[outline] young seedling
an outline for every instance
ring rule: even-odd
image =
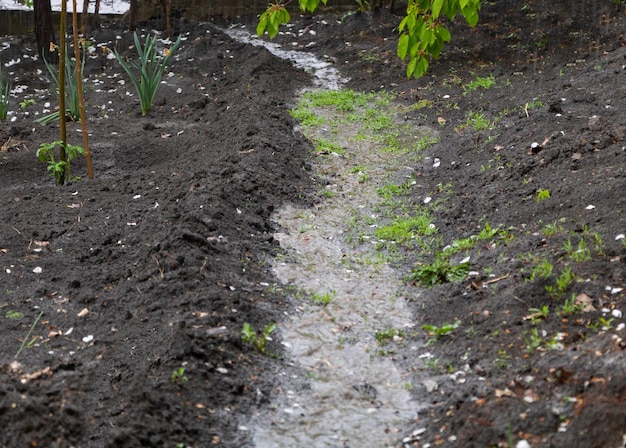
[[[313,293],[311,296],[310,300],[314,303],[320,305],[325,305],[331,302],[336,295],[336,291],[333,290],[332,292],[327,292],[323,294],[319,293]]]
[[[537,278],[548,279],[551,275],[553,271],[554,267],[546,258],[542,258],[542,259],[538,261],[534,268],[532,270],[530,277],[530,281],[534,281]]]
[[[70,174],[70,162],[80,155],[85,155],[84,147],[66,144],[65,146],[62,141],[58,141],[50,143],[42,143],[36,154],[39,161],[48,165],[47,169],[55,180],[56,185],[60,185],[64,179],[71,179]],[[66,160],[56,160],[56,147],[65,147],[65,152]]]
[[[37,324],[40,320],[44,313],[45,312],[41,311],[31,326],[24,339],[19,349],[15,355],[16,359],[24,349],[31,346],[35,341],[37,339],[37,335],[32,339],[29,340],[30,336],[34,330]]]
[[[187,376],[185,374],[185,367],[181,366],[172,372],[172,373],[170,377],[170,381],[173,383],[182,384],[187,382],[188,380]]]
[[[258,334],[250,324],[247,322],[243,324],[242,335],[242,341],[251,345],[258,351],[262,353],[266,353],[266,345],[267,341],[271,340],[270,334],[276,329],[276,323],[271,323],[267,325],[261,334]]]
[[[549,307],[548,305],[544,305],[541,309],[535,308],[530,308],[529,311],[531,314],[528,316],[533,324],[535,324],[541,320],[545,320],[549,314]]]
[[[439,327],[431,325],[423,325],[421,328],[429,332],[429,335],[433,337],[427,341],[427,346],[435,342],[440,338],[447,335],[456,329],[460,326],[461,322],[460,320],[456,320],[453,324],[445,323]]]
[[[548,189],[544,189],[540,188],[537,192],[536,203],[540,203],[550,198],[551,197],[550,192]]]

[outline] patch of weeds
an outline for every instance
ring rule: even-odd
[[[22,110],[26,109],[31,106],[35,104],[37,104],[36,103],[35,99],[29,98],[31,99],[26,99],[20,102],[19,105],[20,109]]]
[[[383,345],[397,337],[404,337],[405,335],[404,331],[392,328],[388,328],[390,329],[376,331],[375,336],[376,340],[382,345]]]
[[[536,203],[540,203],[548,199],[551,197],[549,189],[545,189],[539,188],[538,192],[537,190]]]
[[[569,239],[564,243],[563,248],[567,255],[572,261],[577,262],[582,262],[589,261],[592,259],[590,250],[588,248],[584,238],[581,238],[578,243],[578,245],[574,248],[570,239]]]
[[[370,108],[365,111],[364,118],[364,124],[367,129],[373,132],[380,132],[383,130],[391,128],[393,124],[392,116],[378,109]]]
[[[480,112],[469,112],[467,115],[465,124],[459,127],[458,129],[466,128],[470,128],[476,131],[487,131],[492,129],[495,127],[495,123],[490,120],[486,117],[484,113]]]
[[[555,299],[563,296],[571,284],[575,282],[576,276],[569,267],[565,267],[557,279],[557,283],[555,286],[551,285],[546,285],[545,290],[549,294],[551,298]]]
[[[174,370],[170,376],[170,380],[172,383],[183,384],[187,382],[188,378],[185,374],[185,366],[181,366]]]
[[[20,319],[24,316],[22,312],[12,310],[8,310],[5,314],[5,317],[8,319]]]
[[[549,237],[554,236],[555,234],[563,232],[563,228],[560,223],[562,222],[560,220],[556,220],[552,223],[547,224],[542,227],[541,232],[544,236]]]
[[[356,110],[357,108],[366,106],[368,101],[372,100],[375,96],[372,94],[366,94],[350,90],[339,90],[335,91],[329,90],[323,90],[319,91],[314,91],[306,92],[303,96],[303,98],[315,107],[326,107],[331,106],[342,112],[351,112]]]
[[[311,301],[315,304],[321,305],[325,305],[331,302],[336,296],[336,291],[332,290],[334,291],[323,293],[325,294],[317,293],[313,293],[310,298]]]
[[[564,315],[567,316],[572,315],[582,311],[584,308],[584,304],[576,302],[576,295],[572,293],[570,299],[566,299],[564,303],[561,305],[559,313],[562,317]]]
[[[548,279],[552,274],[554,266],[545,258],[541,258],[533,268],[530,277],[530,281],[534,281],[537,278]]]
[[[460,320],[456,320],[453,324],[445,323],[441,326],[428,325],[423,325],[422,329],[427,331],[431,337],[427,342],[427,346],[439,340],[440,338],[449,334],[460,326],[461,322]]]
[[[316,138],[314,141],[316,150],[318,154],[329,154],[333,153],[341,155],[346,153],[345,149],[341,146],[330,140],[320,138]]]
[[[290,110],[290,115],[295,119],[300,122],[301,126],[310,127],[320,126],[325,123],[325,119],[323,117],[316,115],[310,107],[305,103],[300,103],[296,109]]]
[[[498,355],[494,361],[494,364],[498,370],[503,370],[507,369],[508,365],[508,359],[509,361],[511,355],[507,354],[506,350],[500,349],[498,351]]]
[[[525,350],[527,353],[531,353],[536,350],[540,348],[543,341],[541,337],[537,328],[532,328],[528,337],[526,337],[524,342],[525,346]]]
[[[463,94],[464,96],[470,93],[479,89],[484,89],[486,90],[490,88],[495,85],[496,81],[494,76],[491,74],[487,77],[480,77],[478,76],[473,80],[463,86]]]
[[[612,324],[615,319],[613,318],[609,318],[599,317],[597,321],[594,323],[589,325],[589,328],[595,331],[609,331],[613,328]]]
[[[470,262],[463,262],[456,265],[450,264],[449,258],[441,253],[438,253],[433,263],[422,265],[412,270],[410,275],[409,280],[416,281],[421,285],[427,287],[432,287],[438,284],[448,282],[461,282],[466,278],[469,272],[470,266]]]
[[[388,184],[381,187],[377,188],[376,193],[382,198],[386,200],[392,199],[393,197],[403,195],[409,193],[410,189],[410,183],[407,182],[401,185],[393,184]]]
[[[268,324],[260,334],[256,332],[252,326],[249,323],[245,322],[242,329],[242,341],[249,344],[259,352],[266,354],[266,347],[267,341],[271,340],[270,334],[276,329],[276,324],[272,323]]]
[[[419,138],[416,145],[416,150],[420,151],[424,151],[425,150],[431,146],[439,142],[440,138],[433,135],[426,135]]]
[[[432,223],[432,218],[425,210],[422,214],[406,218],[399,218],[387,225],[378,228],[375,232],[376,238],[389,242],[394,242],[398,244],[406,244],[419,235],[431,235],[437,232],[436,228]]]

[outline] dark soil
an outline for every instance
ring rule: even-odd
[[[72,163],[72,173],[84,178],[57,188],[34,154],[41,143],[58,140],[58,125],[41,126],[31,121],[47,101],[54,104],[43,64],[34,58],[32,36],[3,37],[0,61],[22,60],[2,71],[26,89],[12,100],[15,121],[0,122],[1,272],[0,446],[89,447],[249,446],[250,434],[241,428],[253,414],[271,412],[269,405],[289,386],[277,381],[278,373],[292,369],[284,359],[262,355],[240,340],[244,321],[260,329],[292,307],[291,298],[266,286],[274,283],[267,260],[280,249],[273,237],[272,211],[287,202],[315,202],[316,180],[310,168],[311,146],[294,128],[289,112],[298,89],[310,84],[309,76],[265,51],[233,41],[212,25],[181,21],[175,26],[186,38],[169,67],[173,74],[160,88],[153,111],[144,118],[118,64],[99,50],[86,62],[86,102],[95,180],[87,180],[83,159]],[[392,355],[411,374],[416,402],[427,405],[412,426],[400,429],[397,446],[499,447],[526,439],[532,447],[621,447],[626,433],[626,359],[622,311],[626,312],[626,244],[616,236],[626,234],[626,7],[607,2],[506,1],[484,6],[479,27],[452,26],[453,42],[422,80],[407,80],[394,52],[396,16],[384,11],[348,16],[340,24],[335,17],[300,18],[294,29],[314,30],[299,37],[279,36],[284,43],[295,42],[335,62],[354,90],[392,90],[404,106],[421,102],[425,107],[406,113],[406,123],[436,127],[442,137],[415,166],[422,192],[444,200],[435,214],[437,229],[446,242],[479,233],[486,223],[506,231],[485,242],[471,262],[472,275],[461,283],[444,283],[428,290],[410,282],[406,298],[414,306],[416,329]],[[113,22],[89,34],[95,43],[115,46],[131,57],[132,36]],[[430,337],[421,324],[442,325],[459,320],[462,325],[427,348],[434,357],[428,364],[408,348]],[[557,295],[546,291],[567,267],[577,279]],[[403,270],[432,261],[434,255],[408,250]],[[475,130],[466,124],[469,112],[496,122],[492,130]],[[566,298],[590,298],[587,311],[563,312]],[[555,267],[548,279],[529,278],[543,257]],[[468,82],[492,74],[495,86],[468,91]],[[569,239],[575,251],[584,240],[589,256],[578,262],[564,247]],[[70,143],[81,144],[78,123],[69,124]],[[428,392],[422,381],[434,377],[438,389]],[[19,110],[18,102],[34,97],[36,104]],[[539,190],[548,190],[551,198],[538,202]],[[270,352],[281,353],[278,341],[271,342]],[[185,381],[171,374],[183,366]],[[548,305],[545,318],[532,312]]]

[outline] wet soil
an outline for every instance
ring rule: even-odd
[[[306,387],[306,375],[284,358],[279,340],[269,341],[270,357],[241,342],[244,321],[259,329],[280,320],[295,306],[286,286],[275,288],[269,260],[280,251],[271,214],[286,203],[315,205],[321,181],[311,170],[312,145],[297,131],[289,114],[298,90],[311,82],[309,75],[259,48],[235,42],[214,25],[180,21],[175,26],[186,37],[157,95],[154,110],[144,118],[118,64],[99,49],[86,63],[86,96],[95,180],[87,180],[83,160],[72,162],[72,173],[85,178],[57,188],[34,154],[41,143],[58,140],[58,125],[43,127],[31,121],[53,101],[42,61],[32,59],[35,40],[30,36],[4,37],[0,58],[4,69],[23,90],[12,101],[14,116],[0,125],[2,214],[0,238],[1,286],[0,445],[65,447],[250,446],[252,438],[247,424],[254,415],[270,413],[286,390]],[[505,446],[527,440],[530,446],[623,447],[626,417],[625,291],[626,227],[626,10],[611,3],[505,2],[484,6],[479,27],[452,26],[453,42],[422,80],[407,80],[393,48],[398,17],[385,11],[343,17],[297,18],[291,33],[277,39],[292,49],[305,48],[330,61],[350,80],[347,87],[365,91],[384,89],[396,93],[400,111],[408,126],[437,128],[441,137],[411,167],[417,180],[412,192],[416,209],[427,196],[439,202],[433,214],[442,244],[480,233],[487,223],[502,230],[470,251],[471,274],[462,281],[429,287],[407,280],[405,297],[416,324],[384,352],[409,374],[405,380],[421,410],[412,426],[395,429],[396,446]],[[130,56],[132,38],[120,24],[112,23],[91,33],[94,43],[115,46]],[[403,258],[395,267],[405,271],[433,261],[435,254],[411,245],[399,250]],[[460,320],[459,328],[435,340],[421,325],[442,326]],[[576,279],[558,294],[549,292],[567,267]],[[544,279],[531,274],[545,257],[554,271]],[[470,90],[470,81],[494,75],[494,86]],[[474,129],[468,115],[493,121],[491,129]],[[562,305],[572,297],[587,308],[568,313]],[[80,145],[79,124],[70,124],[70,141]],[[19,110],[18,103],[32,96],[36,104]],[[538,200],[540,190],[550,191],[550,199]],[[546,305],[550,311],[544,317],[535,312]]]

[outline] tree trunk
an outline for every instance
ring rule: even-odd
[[[129,21],[129,27],[130,31],[133,31],[137,29],[137,24],[138,4],[138,0],[130,0]]]
[[[34,0],[33,5],[34,9],[35,27],[35,34],[37,45],[39,55],[50,63],[56,63],[58,60],[58,52],[51,52],[51,43],[56,44],[56,41],[53,27],[51,5],[50,0]]]

